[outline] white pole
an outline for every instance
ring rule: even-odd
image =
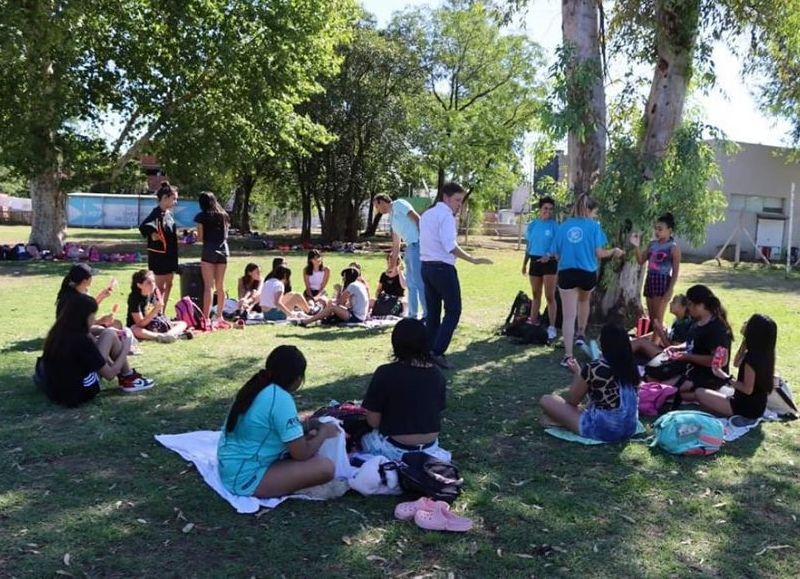
[[[788,278],[791,272],[791,251],[792,247],[793,225],[794,206],[795,194],[795,183],[792,181],[790,194],[789,215],[788,241],[787,246],[786,269],[786,277]]]

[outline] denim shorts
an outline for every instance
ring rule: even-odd
[[[271,308],[263,314],[263,319],[269,321],[282,321],[287,319],[287,314],[278,308]]]
[[[591,404],[580,416],[580,435],[584,437],[609,442],[616,442],[633,436],[636,432],[638,424],[638,388],[631,386],[621,386],[620,391],[620,402],[619,407],[610,410],[597,408]]]
[[[393,444],[388,438],[377,430],[372,430],[364,435],[361,439],[360,444],[363,453],[367,454],[383,456],[390,460],[400,461],[405,453],[414,451],[408,448],[401,448]],[[438,439],[429,446],[418,449],[430,454],[434,454],[439,451]]]

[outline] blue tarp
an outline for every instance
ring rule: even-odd
[[[136,228],[145,218],[157,203],[155,195],[125,195],[81,193],[72,193],[68,195],[67,212],[68,226],[95,228]],[[179,199],[178,204],[173,210],[178,227],[194,227],[194,217],[199,211],[198,201],[194,199]]]

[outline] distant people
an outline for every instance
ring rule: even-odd
[[[414,209],[409,202],[403,199],[398,199],[393,202],[387,194],[379,194],[374,197],[374,207],[380,214],[389,214],[393,242],[391,256],[393,263],[398,264],[400,257],[401,242],[405,242],[404,262],[408,287],[408,317],[415,318],[421,316],[424,320],[427,315],[424,284],[421,271],[420,236],[420,216]]]
[[[154,273],[156,284],[164,303],[165,308],[168,303],[174,277],[174,273],[178,271],[178,243],[177,228],[172,210],[178,202],[178,190],[167,181],[163,181],[157,193],[158,204],[140,225],[139,230],[142,235],[147,241],[148,269]]]
[[[460,258],[477,265],[493,263],[490,259],[474,257],[463,250],[457,243],[457,222],[455,216],[461,208],[466,192],[458,183],[447,183],[442,187],[440,200],[436,205],[424,212],[420,219],[420,246],[422,266],[421,270],[425,288],[427,313],[426,320],[429,346],[432,352],[434,362],[444,369],[452,368],[445,355],[460,318],[462,307],[460,285],[455,265],[456,259]],[[442,305],[444,305],[444,318],[442,319]]]
[[[67,302],[73,297],[79,295],[88,295],[94,277],[98,272],[86,263],[80,263],[72,266],[63,279],[56,300],[56,318],[58,316]],[[116,309],[112,306],[112,312],[96,319],[94,323],[94,327],[106,327],[115,326],[121,330],[122,326],[115,318]],[[110,283],[95,295],[95,301],[99,305],[112,294],[117,285],[116,279],[112,277]]]
[[[238,392],[223,426],[218,445],[217,454],[220,477],[226,489],[236,495],[262,497],[279,497],[331,481],[334,476],[334,464],[328,459],[316,455],[326,439],[337,436],[338,428],[334,423],[324,423],[306,436],[292,395],[301,387],[305,377],[306,359],[295,346],[282,345],[275,348],[267,357],[265,368],[254,374]]]
[[[633,233],[630,237],[631,244],[635,247],[636,259],[640,266],[647,261],[647,273],[644,286],[644,292],[648,314],[652,323],[663,324],[666,309],[671,297],[678,279],[681,259],[681,251],[674,239],[673,232],[675,226],[674,219],[671,213],[666,213],[657,219],[655,226],[655,239],[651,241],[645,253],[640,252],[641,234]]]
[[[324,298],[326,288],[330,278],[330,268],[324,265],[322,255],[319,250],[313,249],[308,252],[307,260],[307,264],[303,271],[305,289],[303,295],[307,300],[322,303],[326,301]]]
[[[154,385],[154,381],[139,374],[129,366],[127,359],[131,344],[131,337],[114,329],[106,329],[95,339],[90,334],[90,328],[94,325],[97,304],[93,297],[83,294],[75,295],[65,303],[56,321],[45,340],[42,358],[37,362],[36,381],[51,400],[69,407],[77,406],[92,399],[99,393],[101,385],[100,377],[110,380],[117,378],[122,392],[133,393],[148,389]]]
[[[590,313],[590,297],[598,281],[598,260],[609,257],[619,257],[625,255],[621,248],[603,249],[607,242],[606,235],[597,220],[598,207],[597,202],[584,193],[576,199],[573,206],[571,216],[560,225],[556,234],[552,250],[558,261],[557,281],[562,303],[562,332],[565,349],[565,355],[560,364],[566,368],[570,368],[574,359],[574,346],[584,346],[586,330]]]
[[[360,280],[360,271],[354,267],[348,267],[341,272],[343,289],[336,299],[326,304],[321,311],[307,318],[301,320],[301,324],[308,325],[321,320],[329,320],[334,322],[355,323],[361,323],[367,320],[369,312],[369,295],[366,287]]]
[[[640,379],[628,336],[624,328],[613,324],[607,324],[601,329],[600,342],[603,357],[582,367],[573,359],[569,361],[574,377],[566,398],[553,394],[543,396],[539,403],[544,413],[543,425],[564,427],[583,437],[608,442],[614,442],[629,438],[635,434],[638,426],[638,388]],[[588,401],[585,411],[580,407],[586,397]]]
[[[726,384],[734,389],[733,395],[729,396],[711,389],[699,388],[694,393],[695,400],[705,409],[722,416],[731,416],[736,415],[754,419],[762,417],[766,409],[767,399],[773,388],[775,371],[775,356],[777,337],[777,325],[770,317],[760,314],[753,314],[741,330],[744,338],[734,359],[734,365],[739,368],[736,380],[719,366],[712,365],[712,372]]]
[[[427,347],[426,330],[423,322],[413,319],[403,319],[394,327],[392,334],[392,344],[394,355],[394,362],[377,367],[361,404],[366,410],[367,422],[374,430],[363,436],[360,443],[364,453],[380,455],[392,460],[401,460],[404,453],[414,451],[435,451],[438,447],[438,436],[441,429],[441,415],[446,405],[446,381],[440,370],[432,361]]]
[[[309,313],[310,309],[307,301],[299,293],[287,293],[285,289],[290,282],[292,270],[282,265],[278,265],[263,285],[260,298],[260,307],[265,320],[272,321],[285,321],[294,314],[295,309],[305,314]]]
[[[237,287],[237,292],[238,302],[235,317],[242,317],[246,319],[247,314],[251,311],[261,312],[260,297],[264,283],[261,277],[261,271],[259,265],[251,262],[246,265],[243,276],[238,280]]]
[[[529,276],[532,292],[532,304],[530,318],[531,323],[540,324],[540,312],[543,289],[546,302],[549,321],[547,332],[548,340],[554,340],[557,336],[556,322],[557,316],[557,304],[555,295],[556,285],[557,262],[553,252],[553,244],[558,227],[554,216],[555,202],[551,197],[543,197],[538,201],[539,216],[528,224],[525,235],[527,246],[522,268],[522,273]]]
[[[130,327],[135,337],[139,340],[146,340],[157,341],[161,343],[172,343],[185,334],[189,338],[193,337],[191,332],[184,321],[171,321],[164,313],[165,304],[156,285],[156,279],[152,271],[144,270],[139,270],[132,275],[131,288],[127,304],[128,308],[126,321],[126,325]]]
[[[217,325],[222,328],[229,326],[222,318],[222,310],[226,299],[224,281],[229,251],[227,239],[228,235],[229,221],[228,215],[219,203],[213,193],[204,192],[199,195],[199,204],[201,211],[195,216],[194,220],[197,224],[198,240],[202,241],[201,270],[204,288],[202,311],[208,327],[211,327],[210,320],[213,293],[216,292],[217,300]]]

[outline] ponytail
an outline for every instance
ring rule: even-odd
[[[265,369],[261,369],[250,378],[238,392],[229,413],[225,428],[226,432],[233,432],[237,423],[239,416],[247,411],[258,394],[271,383],[271,379],[270,372]]]

